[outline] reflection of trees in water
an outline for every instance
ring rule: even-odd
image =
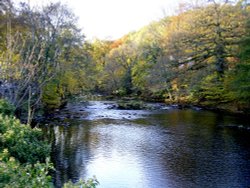
[[[80,178],[84,176],[85,168],[86,161],[88,161],[90,157],[90,153],[88,143],[89,145],[89,126],[81,125],[73,125],[68,127],[62,126],[57,126],[53,127],[55,138],[53,144],[53,148],[52,159],[54,163],[57,172],[55,174],[55,179],[54,179],[56,186],[61,187],[63,183],[69,181],[69,180],[76,181]]]

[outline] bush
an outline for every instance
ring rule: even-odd
[[[7,102],[6,100],[2,99],[0,99],[0,114],[7,115],[13,115],[15,110],[15,107]]]
[[[97,177],[92,177],[94,178],[91,178],[86,181],[81,180],[78,182],[74,184],[71,182],[65,183],[63,187],[64,188],[96,188],[99,183],[96,178]]]
[[[24,125],[20,123],[21,122],[14,117],[11,117],[0,114],[0,187],[8,188],[27,187],[35,188],[36,187],[52,187],[51,178],[48,174],[52,166],[47,158],[50,154],[50,145],[43,141],[42,131],[38,129],[32,129],[28,125]]]
[[[31,127],[27,125],[22,124],[15,117],[11,117],[0,114],[0,187],[7,188],[16,188],[23,187],[34,188],[41,187],[46,188],[53,187],[53,184],[49,175],[49,170],[53,169],[53,165],[49,162],[48,157],[49,157],[51,148],[49,144],[43,141],[43,137],[41,129],[31,129]],[[84,188],[94,188],[98,185],[98,181],[94,178],[93,179],[89,179],[85,182],[80,180],[78,183],[74,184],[70,182],[65,184],[64,187],[67,188],[83,187]]]
[[[48,175],[49,171],[52,167],[52,164],[48,162],[50,161],[46,159],[46,163],[39,163],[39,162],[33,165],[29,164],[21,164],[12,157],[10,157],[10,156],[7,149],[6,149],[1,153],[0,154],[0,187],[7,188],[13,188],[26,187],[33,188],[40,187],[47,188],[52,187],[51,177],[49,176]]]
[[[32,129],[27,125],[21,124],[19,120],[18,120],[13,117],[5,117],[0,114],[0,140],[1,146],[0,151],[7,148],[11,156],[16,158],[20,163],[29,163],[34,164],[37,162],[45,162],[46,157],[49,157],[51,148],[50,145],[43,140],[43,135],[41,130],[36,128]]]
[[[118,106],[117,107],[118,109],[127,110],[137,110],[146,109],[147,107],[144,102],[140,101],[136,101],[132,100],[133,101],[118,101],[117,104]]]
[[[52,81],[46,85],[43,90],[42,101],[43,105],[44,103],[45,108],[50,109],[55,109],[60,108],[63,102],[63,92],[61,87],[59,87],[59,83],[56,82],[56,81]]]

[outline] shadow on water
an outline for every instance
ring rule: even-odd
[[[48,125],[43,127],[44,131],[50,136],[53,147],[52,159],[55,164],[56,170],[54,177],[54,182],[57,187],[61,187],[63,183],[69,180],[76,181],[82,178],[88,178],[96,175],[101,184],[100,188],[134,187],[139,188],[178,187],[248,187],[250,184],[250,134],[249,130],[241,129],[231,129],[232,124],[233,126],[249,125],[246,119],[239,118],[227,115],[222,115],[207,111],[186,109],[182,110],[170,108],[155,110],[119,110],[111,108],[114,102],[93,101],[88,103],[71,104],[65,110],[60,112]]]

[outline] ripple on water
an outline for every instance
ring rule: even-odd
[[[207,112],[200,110],[178,110],[180,109],[155,111],[145,110],[120,110],[112,109],[113,102],[92,101],[87,104],[81,104],[74,106],[69,106],[68,111],[71,107],[74,109],[70,113],[83,113],[87,115],[77,119],[68,119],[69,126],[52,126],[48,128],[54,139],[53,144],[53,157],[56,169],[55,182],[58,188],[64,182],[70,179],[76,181],[81,178],[87,178],[96,175],[101,184],[97,187],[104,188],[149,188],[168,187],[172,188],[187,187],[247,187],[250,183],[250,164],[249,160],[250,152],[250,138],[249,131],[235,130],[229,129],[224,126],[229,125],[244,124],[236,119],[223,116],[219,116],[215,113]]]

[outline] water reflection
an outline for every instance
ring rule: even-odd
[[[104,188],[118,188],[122,187],[126,188],[137,187],[135,188],[182,187],[248,187],[250,184],[250,134],[246,131],[228,129],[221,126],[229,124],[242,124],[245,120],[239,120],[230,116],[222,116],[214,113],[203,111],[185,110],[169,109],[171,110],[147,111],[134,112],[133,118],[124,118],[123,114],[131,114],[132,112],[128,111],[119,111],[107,108],[99,101],[96,106],[87,107],[86,110],[89,114],[85,118],[73,119],[69,119],[70,126],[54,126],[48,127],[46,131],[50,134],[53,139],[53,158],[57,171],[54,178],[57,187],[61,187],[63,183],[69,180],[77,181],[80,178],[85,178],[96,175],[101,184],[99,187]],[[101,112],[109,117],[100,116]],[[121,119],[117,118],[117,114],[121,114]],[[102,105],[98,110],[98,104]],[[113,113],[115,118],[111,117]],[[99,117],[94,119],[91,117]]]

